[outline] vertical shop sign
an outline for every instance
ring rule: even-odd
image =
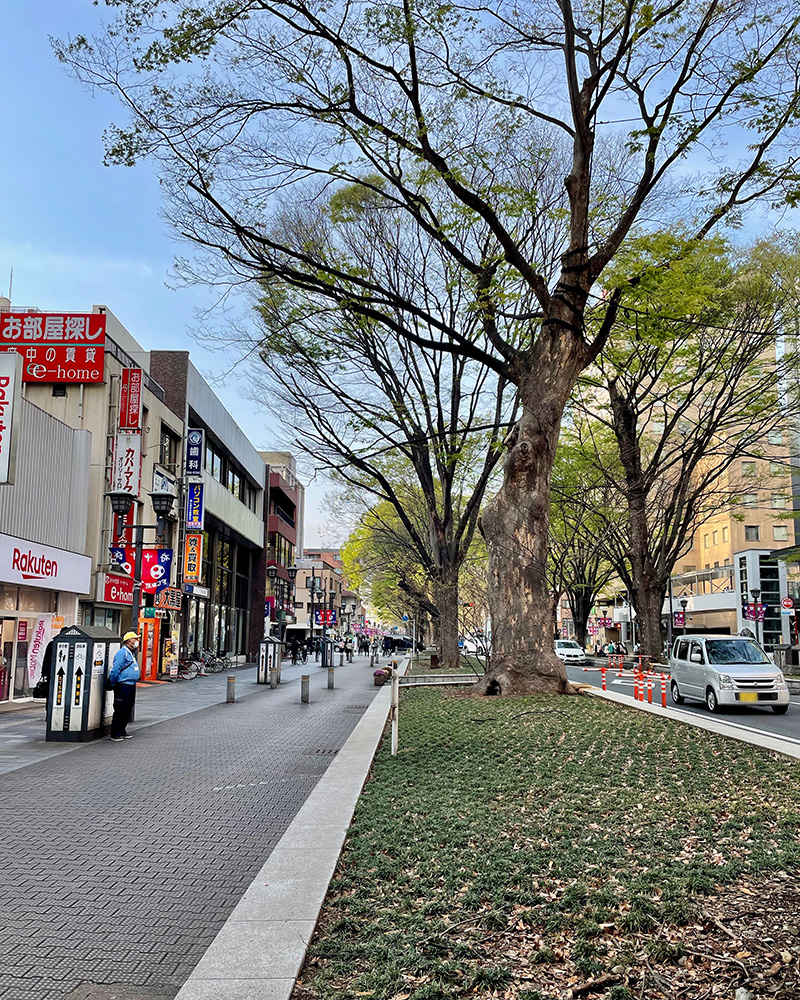
[[[187,529],[195,531],[202,531],[204,526],[204,483],[189,483],[187,491],[187,501],[186,524]]]
[[[201,570],[202,564],[202,546],[203,536],[200,534],[187,534],[185,538],[183,576],[184,583],[200,583]]]
[[[117,491],[127,492],[137,498],[140,490],[141,456],[141,434],[121,432],[116,435],[112,483],[112,490]]]
[[[15,426],[18,421],[22,375],[22,359],[15,353],[2,353],[0,357],[0,484],[13,484],[15,475],[16,455],[16,439]]]
[[[204,430],[197,428],[192,428],[187,431],[186,446],[186,473],[187,477],[202,478],[204,442]]]
[[[52,614],[46,613],[38,615],[33,630],[28,652],[28,670],[29,683],[32,688],[41,676],[44,654],[53,630],[54,618]]]
[[[119,421],[119,429],[141,432],[142,403],[142,388],[143,370],[139,368],[125,368],[122,373]]]

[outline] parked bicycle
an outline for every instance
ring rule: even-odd
[[[225,654],[216,654],[211,651],[207,651],[208,657],[205,661],[205,670],[210,673],[216,673],[231,669],[235,664],[233,660]]]
[[[189,658],[184,658],[179,660],[178,673],[177,675],[179,679],[192,679],[198,675],[200,666],[197,660]]]

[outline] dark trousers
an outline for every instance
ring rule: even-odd
[[[135,698],[136,684],[117,684],[114,690],[113,712],[110,736],[115,737],[123,736],[130,720]]]

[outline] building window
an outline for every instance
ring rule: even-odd
[[[696,565],[682,565],[682,573],[696,572]]]
[[[224,485],[223,472],[223,459],[222,455],[215,445],[207,438],[206,440],[205,467],[206,471],[216,480]]]
[[[783,433],[779,430],[773,430],[768,432],[768,440],[769,444],[776,445],[783,445]]]
[[[718,543],[718,538],[719,534],[717,530],[716,530],[712,532],[712,543],[715,547]]]
[[[787,498],[783,495],[778,494],[774,494],[771,499],[771,505],[773,509],[784,509],[787,504]]]
[[[760,536],[759,535],[759,525],[745,525],[745,541],[758,541]]]
[[[703,547],[708,549],[709,545],[709,534],[705,533],[703,537]]]
[[[756,473],[756,461],[742,461],[742,468],[741,473],[743,477],[755,477]]]
[[[179,442],[179,438],[162,423],[161,428],[159,451],[159,464],[166,468],[175,468],[177,461]]]
[[[742,498],[742,506],[749,508],[754,508],[758,506],[758,498],[757,494],[754,494],[744,494]]]
[[[788,541],[789,533],[788,525],[773,525],[773,541]]]
[[[729,538],[729,532],[727,527],[722,527],[722,539],[723,543],[728,542]]]
[[[786,475],[786,471],[783,463],[779,462],[770,462],[769,467],[769,472],[770,476],[781,476]]]

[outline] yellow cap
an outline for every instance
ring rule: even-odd
[[[137,633],[133,631],[128,631],[123,638],[123,642],[126,642],[132,639],[138,640],[139,637]]]

